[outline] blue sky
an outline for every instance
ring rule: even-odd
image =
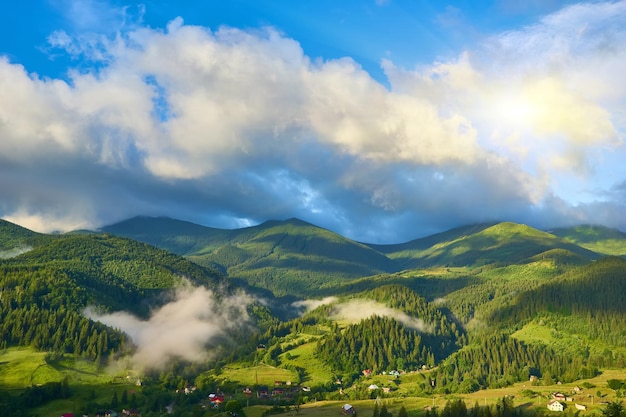
[[[626,154],[623,144],[626,114],[626,1],[583,2],[547,0],[439,1],[364,0],[360,1],[170,1],[44,0],[9,4],[0,18],[0,217],[42,231],[94,228],[136,215],[163,215],[226,228],[252,225],[266,220],[297,217],[365,242],[399,242],[468,223],[508,220],[543,228],[593,222],[626,230]]]

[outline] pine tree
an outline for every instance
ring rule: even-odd
[[[378,407],[378,402],[377,402],[374,404],[373,415],[372,417],[380,417],[380,411]]]

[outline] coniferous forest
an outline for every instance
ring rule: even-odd
[[[615,233],[610,233],[612,254],[601,253],[602,235],[594,241],[578,241],[574,232],[549,233],[510,223],[477,225],[397,245],[370,245],[358,243],[301,221],[271,222],[250,228],[228,231],[187,224],[180,228],[171,219],[139,218],[96,231],[49,235],[35,233],[4,221],[0,222],[0,416],[42,415],[69,407],[73,413],[93,415],[102,410],[134,410],[142,415],[204,415],[303,412],[313,404],[354,403],[360,416],[508,416],[545,414],[553,391],[560,391],[559,384],[586,392],[568,393],[581,409],[567,404],[566,413],[581,412],[583,406],[592,413],[619,417],[626,383],[626,260],[615,252]],[[107,325],[95,317],[108,314],[130,314],[147,329],[155,316],[175,304],[177,287],[210,290],[212,310],[185,304],[208,330],[195,357],[173,353],[146,367],[137,365],[137,352],[147,355],[169,336],[165,332],[147,347],[120,326]],[[495,389],[508,389],[512,394],[478,402]],[[188,336],[182,332],[178,344],[185,345]],[[194,329],[197,338],[202,326]]]

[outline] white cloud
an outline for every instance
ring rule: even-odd
[[[317,299],[303,300],[292,303],[292,306],[296,308],[302,308],[306,311],[310,311],[315,309],[323,305],[331,304],[339,300],[335,297],[326,297],[322,299]]]
[[[177,291],[174,300],[153,311],[149,319],[145,321],[125,312],[118,312],[102,315],[95,314],[93,309],[86,309],[85,313],[87,317],[127,333],[137,348],[132,358],[133,365],[141,369],[161,369],[172,359],[177,358],[195,362],[211,358],[217,351],[216,347],[210,348],[211,343],[228,338],[233,331],[249,324],[246,307],[251,303],[251,299],[243,294],[235,296],[217,296],[211,291],[203,287],[193,288],[186,286]]]
[[[14,248],[6,250],[0,250],[0,259],[7,259],[15,257],[32,250],[32,247],[28,246],[19,246]]]
[[[431,328],[422,319],[410,316],[401,311],[393,309],[372,300],[356,299],[338,305],[330,319],[355,322],[375,316],[392,318],[413,329],[423,332],[432,332]]]
[[[178,17],[163,30],[139,26],[140,16],[111,34],[54,32],[49,41],[78,59],[87,58],[84,69],[71,71],[67,81],[39,77],[0,57],[0,182],[5,200],[0,206],[0,215],[39,230],[100,224],[136,214],[169,215],[207,223],[212,219],[235,218],[253,222],[270,218],[301,217],[360,239],[393,240],[413,238],[437,228],[493,219],[515,220],[537,225],[544,218],[558,219],[560,215],[588,218],[572,193],[564,195],[563,177],[571,174],[588,179],[604,190],[623,180],[624,173],[607,184],[609,166],[601,165],[599,155],[624,151],[626,79],[621,76],[626,60],[626,6],[624,2],[579,4],[560,10],[527,27],[491,36],[478,46],[454,59],[412,69],[397,68],[390,60],[382,62],[392,90],[373,79],[353,59],[311,60],[296,41],[270,28],[246,31],[230,28],[212,29],[187,25]],[[99,2],[88,2],[89,11],[75,10],[76,17],[98,9]],[[609,224],[626,227],[620,218],[611,218]],[[109,16],[124,16],[123,10]]]

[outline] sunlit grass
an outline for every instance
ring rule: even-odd
[[[296,347],[284,353],[280,357],[282,362],[286,365],[290,364],[301,367],[307,370],[306,380],[301,382],[306,385],[314,385],[327,383],[332,380],[332,371],[322,362],[317,359],[314,354],[316,342],[310,342]]]
[[[37,352],[28,347],[21,347],[17,348],[10,348],[0,351],[0,388],[5,389],[22,389],[30,386],[34,384],[40,384],[51,381],[60,381],[59,377],[49,379],[45,379],[51,375],[47,372],[55,371],[45,363],[46,352]],[[41,367],[48,368],[48,370],[40,369]]]
[[[242,386],[266,385],[273,386],[275,381],[291,381],[295,379],[293,373],[289,370],[264,364],[249,367],[233,364],[223,368],[218,378],[230,382],[234,382]]]

